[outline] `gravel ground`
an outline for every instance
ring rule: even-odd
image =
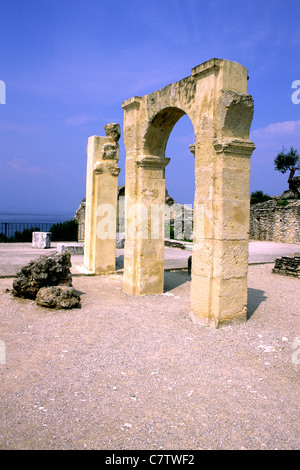
[[[50,449],[160,450],[235,449],[278,449],[299,450],[299,374],[300,363],[299,302],[299,280],[271,273],[273,265],[249,266],[249,320],[241,325],[213,330],[196,325],[189,319],[189,299],[190,277],[186,271],[166,272],[165,294],[161,296],[134,297],[122,293],[122,274],[101,277],[73,276],[74,287],[81,293],[82,308],[69,311],[43,309],[31,301],[14,298],[6,289],[12,288],[12,279],[0,279],[0,340],[7,349],[0,365],[1,395],[0,449]]]

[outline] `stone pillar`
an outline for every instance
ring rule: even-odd
[[[192,319],[197,323],[214,328],[233,323],[238,323],[246,320],[247,312],[248,239],[249,235],[250,204],[249,200],[250,190],[250,157],[255,147],[253,143],[246,138],[220,137],[216,139],[207,136],[197,135],[196,139],[195,190],[194,217],[194,236],[190,308]],[[240,108],[240,121],[243,117],[243,106]]]
[[[136,281],[134,293],[140,295],[162,294],[164,282],[164,233],[165,211],[165,167],[169,162],[169,158],[164,158],[152,156],[140,156],[137,160],[137,179],[138,183],[137,190],[137,205],[128,206],[131,223],[128,227],[127,233],[127,237],[136,244],[134,266],[134,277]]]
[[[120,137],[120,125],[112,123],[105,126],[106,137],[93,136],[88,139],[87,154],[86,204],[85,221],[84,265],[90,271],[95,274],[106,274],[115,271],[116,243],[116,222],[117,206],[118,184],[118,177],[120,170],[118,166],[119,152],[119,148],[118,141]]]
[[[165,167],[169,162],[170,159],[150,156],[139,156],[136,161],[136,199],[130,198],[130,191],[127,192],[127,185],[125,198],[126,204],[125,235],[124,272],[123,289],[126,293],[138,295],[163,294],[164,274],[164,232],[165,210]]]

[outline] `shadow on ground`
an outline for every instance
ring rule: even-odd
[[[181,270],[179,271],[165,271],[164,274],[164,292],[167,292],[179,286],[191,281],[191,276],[187,271]]]
[[[172,271],[164,271],[164,292],[168,292],[188,282],[191,282],[191,274],[189,274],[187,270],[176,270]],[[248,296],[247,315],[247,319],[250,319],[262,302],[266,301],[268,298],[263,290],[248,288]],[[123,269],[123,256],[119,256],[116,260],[117,269]]]
[[[164,280],[164,292],[170,291],[186,283],[191,281],[191,275],[187,271],[181,270],[183,271],[165,271]],[[248,321],[258,308],[262,302],[264,302],[269,298],[265,295],[265,291],[258,289],[248,288],[248,294],[247,317]]]
[[[125,256],[121,255],[117,257],[116,258],[116,267],[117,271],[119,269],[123,269],[124,267],[124,257]]]
[[[262,302],[266,301],[269,298],[266,296],[264,291],[258,289],[248,288],[248,298],[247,315],[247,319],[250,319]]]

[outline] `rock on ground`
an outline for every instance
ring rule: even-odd
[[[72,278],[70,270],[71,266],[71,255],[68,253],[61,253],[53,252],[49,254],[40,256],[40,257],[32,261],[21,269],[17,274],[16,278],[13,283],[13,295],[16,296],[26,298],[35,299],[38,291],[43,287],[60,285],[72,286]]]
[[[36,303],[41,306],[58,309],[68,309],[75,308],[80,306],[80,296],[78,295],[73,287],[65,286],[54,286],[50,287],[44,287],[39,290],[36,297]]]

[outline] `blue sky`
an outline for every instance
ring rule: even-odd
[[[300,8],[297,0],[207,0],[84,0],[0,0],[0,79],[6,84],[6,104],[0,104],[0,212],[65,212],[74,213],[85,194],[87,138],[92,135],[105,135],[104,124],[118,121],[123,128],[123,115],[122,102],[135,95],[142,96],[188,76],[193,67],[214,57],[236,61],[247,67],[249,72],[248,91],[254,98],[255,110],[250,137],[256,145],[252,158],[251,191],[262,190],[271,195],[281,194],[287,187],[287,176],[274,171],[273,160],[282,147],[300,149],[300,104],[292,103],[292,83],[300,78]],[[179,203],[192,203],[194,184],[193,158],[187,147],[194,141],[193,126],[186,116],[176,124],[171,134],[166,153],[172,159],[166,171],[166,185],[170,193]],[[119,184],[125,184],[125,151],[121,137],[120,144],[120,168]]]

